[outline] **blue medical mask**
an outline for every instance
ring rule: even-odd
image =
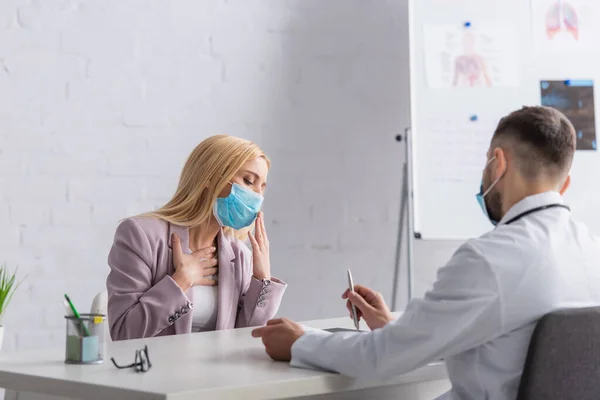
[[[255,220],[263,202],[263,196],[238,184],[233,182],[230,194],[224,198],[217,198],[213,208],[213,213],[218,223],[222,226],[230,227],[237,230],[250,226]]]
[[[483,188],[483,177],[480,186],[480,190],[478,194],[476,194],[476,198],[485,216],[489,219],[491,223],[495,226],[500,222],[496,220],[491,217],[485,200],[485,196],[489,193],[502,177],[504,174],[503,172],[490,186],[484,193]],[[490,164],[497,157],[493,156],[487,163],[484,169],[484,173],[487,168]]]

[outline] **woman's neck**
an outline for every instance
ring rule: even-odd
[[[208,224],[204,224],[199,226],[191,227],[189,230],[189,247],[192,252],[194,251],[213,246],[216,246],[216,239],[221,227],[213,216],[210,220]]]

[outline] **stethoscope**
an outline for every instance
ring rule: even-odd
[[[558,207],[566,209],[570,211],[569,207],[563,204],[559,204],[557,203],[555,204],[551,204],[538,207],[528,210],[516,216],[509,220],[505,223],[507,225],[517,221],[522,218],[533,213],[539,212],[547,209],[554,208],[558,208]]]

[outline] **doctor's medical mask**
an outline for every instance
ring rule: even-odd
[[[506,171],[507,167],[505,167],[503,172],[496,178],[492,182],[487,189],[484,190],[484,180],[487,170],[491,163],[497,159],[494,155],[486,164],[483,170],[479,193],[475,196],[484,214],[490,221],[494,226],[498,224],[499,220],[493,216],[493,211],[490,211],[491,207],[486,201],[486,197],[492,190],[504,175]],[[498,206],[502,206],[499,203]]]

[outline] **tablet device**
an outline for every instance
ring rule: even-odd
[[[340,328],[329,328],[323,330],[331,333],[344,332],[366,332],[364,331],[357,331],[356,329]]]

